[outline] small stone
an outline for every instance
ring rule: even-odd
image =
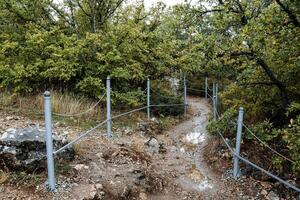
[[[102,184],[98,183],[95,185],[95,186],[97,190],[103,190],[103,188],[104,188]]]
[[[5,118],[7,119],[5,120],[9,121],[15,119],[11,116],[9,116]]]
[[[170,151],[172,152],[176,152],[177,149],[176,146],[171,146]]]
[[[105,192],[104,191],[100,191],[102,192],[99,192],[99,197],[102,198],[105,196]]]
[[[265,196],[269,194],[268,193],[266,190],[262,190],[261,193],[261,194]]]
[[[127,199],[130,193],[130,189],[126,186],[125,186],[121,195],[122,198],[126,198]]]
[[[139,195],[139,200],[147,200],[147,194],[143,192],[142,191]]]
[[[267,199],[270,200],[280,200],[279,196],[274,192],[272,191],[268,194]]]
[[[89,167],[85,165],[81,164],[78,164],[74,166],[74,169],[78,171],[80,171],[84,169],[89,169]]]
[[[95,187],[92,187],[89,192],[89,195],[90,199],[95,199],[96,195],[97,195],[97,191]]]
[[[146,145],[150,148],[148,149],[151,154],[154,154],[159,152],[159,142],[153,137],[151,137],[146,143]]]
[[[158,147],[159,145],[158,141],[156,141],[158,140],[153,137],[151,138],[150,139],[147,143],[148,146],[153,147]]]
[[[103,158],[103,153],[98,153],[96,154],[97,158]]]

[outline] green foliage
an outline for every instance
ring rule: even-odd
[[[87,1],[80,1],[74,0],[63,3],[72,13],[68,13],[58,5],[45,1],[38,5],[22,0],[17,4],[0,1],[0,9],[1,17],[5,19],[1,25],[0,36],[0,88],[17,93],[34,93],[47,89],[56,89],[83,94],[92,98],[98,98],[104,93],[106,76],[110,76],[112,81],[113,99],[114,105],[123,106],[139,106],[145,102],[145,95],[137,88],[146,88],[145,80],[149,77],[154,80],[174,72],[176,43],[172,35],[163,35],[163,28],[160,28],[164,6],[160,5],[147,12],[142,5],[130,6],[121,6],[122,1],[109,1],[103,6],[92,5]],[[58,19],[54,20],[50,16],[54,13],[58,14]],[[32,15],[22,8],[26,7],[33,11]],[[95,15],[91,22],[90,16]],[[48,12],[41,15],[41,11]],[[37,17],[40,15],[46,18]]]
[[[113,98],[112,96],[113,101],[113,105],[115,105],[119,107],[131,106],[132,107],[140,107],[144,105],[146,101],[146,95],[143,91],[139,90],[135,90],[133,91],[121,93],[119,92],[113,92]]]
[[[105,85],[103,84],[101,79],[93,77],[85,77],[84,79],[77,83],[76,88],[83,93],[95,98],[100,98],[105,91]]]
[[[276,129],[272,129],[274,128],[272,124],[268,121],[262,121],[264,122],[257,123],[253,125],[249,126],[249,130],[254,133],[257,137],[263,141],[267,142],[270,141],[274,140],[275,138],[279,136],[279,134],[277,130]],[[246,137],[249,139],[255,139],[253,135],[252,135],[246,130],[245,129],[246,135]],[[264,144],[259,144],[262,145]]]
[[[299,113],[300,113],[300,103],[292,102],[294,103],[290,103],[292,104],[288,107],[286,115],[287,114],[288,116],[293,115]]]
[[[283,140],[287,143],[287,147],[289,150],[291,158],[296,162],[293,165],[293,169],[298,171],[299,173],[300,171],[300,153],[299,155],[300,149],[300,116],[299,114],[295,120],[291,119],[290,123],[288,127],[281,130],[283,136]]]
[[[152,105],[171,104],[183,104],[183,94],[182,90],[180,93],[180,89],[179,87],[179,91],[175,91],[175,92],[171,89],[170,84],[168,80],[164,80],[166,81],[153,81],[152,83],[151,98],[151,103]],[[155,107],[151,108],[151,110],[154,114],[166,116],[167,115],[171,115],[175,116],[180,115],[184,113],[184,106],[181,107],[177,106],[173,106],[169,107]]]
[[[214,135],[219,135],[217,134],[221,133],[227,137],[232,138],[234,138],[235,137],[236,127],[235,123],[237,115],[237,113],[235,109],[231,108],[231,109],[226,110],[220,117],[217,121],[213,121],[213,120],[208,124],[207,129],[210,133]]]

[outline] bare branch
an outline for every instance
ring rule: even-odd
[[[279,0],[275,0],[275,1],[281,8],[289,17],[294,25],[299,28],[300,28],[300,21],[298,20],[296,15],[286,6]]]

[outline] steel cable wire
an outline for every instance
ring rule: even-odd
[[[236,154],[234,150],[230,145],[226,139],[224,137],[220,131],[218,131],[218,133],[223,141],[227,147],[231,152],[231,154],[244,162],[249,165],[250,165],[258,170],[259,170],[264,173],[275,179],[285,185],[289,188],[290,188],[298,192],[300,192],[300,189],[297,187],[284,180],[280,178],[268,171],[257,165],[253,163],[247,159],[241,156]]]
[[[205,92],[205,90],[203,90],[192,88],[186,88],[189,90],[203,92]]]
[[[72,145],[76,143],[89,134],[95,130],[99,128],[105,124],[108,120],[108,119],[100,123],[94,127],[90,129],[84,133],[82,134],[78,137],[67,144],[54,152],[52,153],[55,155],[71,146]],[[116,119],[130,114],[148,108],[148,106],[146,106],[126,112],[112,117],[111,116],[110,120]],[[163,107],[180,106],[184,106],[184,104],[161,104],[159,105],[150,105],[150,107]]]
[[[108,120],[105,120],[94,127],[90,129],[84,133],[82,134],[78,137],[67,144],[59,149],[53,152],[54,156],[55,155],[71,146],[72,145],[76,143],[84,137],[86,136],[95,130],[99,128],[104,125],[107,121]]]
[[[138,111],[143,110],[148,108],[148,106],[144,106],[144,107],[139,108],[123,113],[122,113],[118,115],[111,117],[111,120],[119,118],[123,116],[125,116]]]
[[[261,143],[269,149],[274,153],[288,161],[293,162],[291,163],[295,163],[295,161],[294,161],[289,158],[288,158],[277,151],[271,147],[265,142],[263,141],[257,136],[243,123],[243,127],[253,136]]]
[[[300,189],[297,187],[282,179],[268,171],[257,165],[253,163],[247,159],[241,156],[236,154],[234,150],[230,145],[223,135],[219,130],[218,133],[218,134],[221,138],[227,147],[231,152],[232,155],[235,156],[242,161],[247,164],[250,165],[260,171],[275,179],[283,184],[287,187],[292,189],[300,193]],[[296,162],[290,159],[278,152],[274,149],[270,147],[267,143],[264,142],[258,137],[243,123],[243,127],[245,127],[250,134],[251,134],[259,141],[267,147],[272,151],[283,158],[293,163],[295,163]],[[232,121],[231,122],[227,124],[231,124],[236,126],[237,124],[236,122]],[[218,110],[216,108],[216,112],[219,119],[220,116]],[[208,96],[213,100],[212,96],[208,93]]]
[[[188,104],[159,104],[157,105],[150,105],[150,107],[171,107],[180,106],[184,106]]]

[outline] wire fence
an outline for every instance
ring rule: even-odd
[[[97,129],[103,126],[104,126],[107,121],[108,120],[106,120],[102,122],[90,129],[84,133],[82,134],[78,137],[67,144],[59,149],[53,152],[54,155],[56,155],[61,152],[67,149],[84,138]]]
[[[147,110],[148,119],[150,119],[150,112],[151,108],[160,107],[170,107],[183,106],[186,112],[187,101],[186,103],[187,92],[186,83],[186,79],[184,77],[184,94],[181,96],[164,96],[158,93],[154,94],[160,98],[168,99],[168,103],[151,104],[151,100],[150,96],[151,92],[150,80],[147,80],[147,88],[142,92],[147,94],[147,106],[145,106],[128,111],[112,116],[111,115],[111,95],[110,78],[108,77],[106,81],[106,93],[92,106],[88,109],[80,113],[71,114],[57,113],[51,113],[51,94],[47,90],[44,94],[44,113],[45,117],[46,139],[47,160],[48,178],[48,184],[49,190],[54,191],[56,190],[54,163],[54,157],[60,153],[68,149],[75,144],[82,140],[90,134],[105,125],[107,126],[107,136],[112,138],[112,128],[111,121],[116,120],[122,117],[130,115],[130,114],[144,110]],[[72,117],[84,115],[89,113],[98,106],[106,95],[106,119],[88,130],[80,134],[76,138],[72,140],[68,143],[56,150],[53,150],[52,124],[52,116],[68,117]],[[178,100],[182,101],[182,96],[184,97],[182,103],[178,103]]]
[[[220,131],[218,131],[218,133],[221,138],[228,149],[230,150],[231,154],[241,160],[247,164],[252,166],[252,167],[257,169],[271,177],[282,183],[287,186],[287,187],[292,189],[296,191],[296,192],[300,192],[300,189],[288,182],[284,180],[273,174],[267,170],[266,170],[259,166],[253,163],[247,159],[243,157],[238,154],[236,154],[235,150],[232,148],[228,142],[224,137]]]
[[[296,163],[296,162],[285,156],[277,151],[273,148],[268,145],[267,143],[262,140],[256,135],[243,123],[243,126],[248,132],[249,133],[255,138],[262,144],[274,153],[281,157],[282,158],[292,163]]]
[[[145,106],[128,111],[112,116],[110,116],[110,104],[107,104],[107,109],[106,111],[108,114],[105,120],[99,123],[95,126],[84,132],[64,146],[55,151],[52,149],[50,153],[55,156],[62,152],[83,139],[96,130],[107,124],[107,131],[111,130],[111,121],[143,110],[147,110],[148,116],[148,120],[150,116],[150,112],[151,108],[174,107],[184,107],[186,114],[186,108],[188,105],[186,100],[187,96],[187,91],[194,91],[205,92],[207,97],[212,101],[213,105],[214,116],[215,120],[221,117],[218,111],[217,106],[217,101],[218,91],[214,83],[212,90],[207,83],[205,90],[201,89],[193,88],[187,88],[186,82],[184,82],[184,91],[182,95],[173,97],[164,96],[160,94],[155,94],[154,96],[170,100],[175,101],[175,103],[169,102],[167,103],[151,104],[150,99],[150,92],[156,93],[150,87],[149,80],[148,81],[147,88],[143,92],[147,92],[147,106]],[[275,179],[290,188],[300,193],[300,189],[286,181],[257,165],[253,163],[247,159],[241,156],[236,150],[237,149],[233,149],[220,131],[217,132],[233,156],[234,157],[255,168]],[[107,93],[100,98],[98,102],[85,111],[80,113],[74,114],[70,114],[52,113],[55,115],[65,117],[70,117],[83,115],[88,113],[94,109],[101,102],[105,96],[107,97],[106,101],[110,103],[110,82],[108,82]],[[239,125],[243,127],[261,143],[269,149],[274,153],[279,156],[290,162],[294,163],[296,162],[283,155],[271,147],[265,142],[255,135],[244,123],[240,124],[233,122],[227,123],[238,127]],[[48,169],[48,180],[54,180],[54,183],[50,184],[50,189],[55,191],[55,178],[50,178],[51,174]],[[177,103],[178,99],[183,97],[183,103]],[[48,130],[48,134],[52,135],[52,131]],[[45,121],[47,117],[45,110]],[[110,81],[109,77],[106,81]],[[209,94],[213,91],[213,95]],[[45,105],[46,103],[46,95],[45,97]],[[54,173],[54,169],[52,173],[52,177]],[[48,156],[47,156],[48,163],[52,163],[48,161]],[[109,131],[108,134],[109,137]],[[48,148],[47,151],[48,154]]]
[[[241,156],[240,157],[240,153],[237,153],[237,149],[232,148],[227,140],[220,131],[217,131],[220,137],[226,146],[230,151],[233,157],[238,159],[258,170],[264,173],[278,181],[285,185],[287,187],[299,193],[300,193],[300,189],[294,185],[293,185],[287,181],[275,175],[269,171],[264,169],[256,164]],[[263,145],[273,152],[275,154],[288,161],[292,163],[296,163],[293,160],[285,156],[277,151],[273,148],[268,145],[267,143],[262,140],[255,134],[242,122],[243,123],[239,125],[242,127],[248,132]],[[216,99],[213,97],[218,95],[215,88],[212,88],[213,96],[212,95],[211,95],[207,92],[207,96],[213,103],[213,112],[216,113],[216,118],[218,119],[221,117],[218,111],[217,104],[215,104]],[[233,121],[232,121],[227,124],[233,125],[238,127],[238,123]],[[208,85],[207,87],[208,90],[209,91]],[[214,87],[215,87],[215,84],[214,83]]]

